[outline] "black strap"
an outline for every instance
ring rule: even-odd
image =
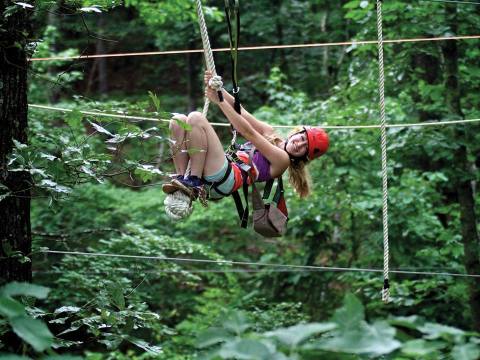
[[[278,204],[280,200],[283,195],[284,191],[283,184],[282,176],[281,176],[277,178],[277,186],[275,194],[272,201],[276,204],[278,205]]]
[[[212,183],[209,184],[213,185],[210,187],[212,188],[219,194],[225,197],[226,196],[231,195],[228,193],[226,193],[220,190],[219,187],[220,186],[227,181],[228,178],[232,171],[232,166],[230,162],[228,162],[228,166],[224,176],[220,181]]]
[[[239,115],[241,112],[241,105],[239,97],[239,91],[237,74],[238,52],[239,41],[240,33],[240,15],[239,0],[225,0],[225,11],[226,17],[229,36],[231,62],[232,72],[233,94],[235,100],[234,103],[234,108]],[[233,32],[232,27],[232,21],[236,22],[235,23],[235,33]]]
[[[248,173],[242,170],[243,185],[242,186],[245,202],[245,207],[243,206],[241,198],[238,190],[231,194],[234,200],[239,218],[240,218],[241,226],[242,228],[246,228],[248,224],[249,213],[248,192],[248,184],[247,180],[248,176]]]
[[[263,199],[263,200],[267,200],[270,196],[271,190],[273,186],[274,180],[275,179],[271,179],[267,181],[264,188]]]

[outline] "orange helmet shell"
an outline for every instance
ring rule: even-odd
[[[307,136],[308,144],[308,160],[312,160],[326,153],[329,147],[329,138],[327,133],[323,129],[316,127],[304,127]]]

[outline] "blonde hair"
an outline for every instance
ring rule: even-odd
[[[305,198],[310,194],[311,190],[311,179],[310,174],[306,166],[308,161],[302,160],[298,161],[290,161],[290,164],[288,168],[289,182],[292,186],[297,194],[301,198]],[[284,141],[278,134],[274,133],[273,134],[264,136],[271,144],[277,145]],[[290,132],[288,136],[290,136],[302,130],[302,127],[296,127]]]

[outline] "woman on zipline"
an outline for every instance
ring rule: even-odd
[[[222,89],[224,101],[220,101],[217,92],[208,85],[213,73],[206,71],[204,76],[205,88],[205,96],[219,107],[231,124],[247,141],[235,155],[244,163],[249,164],[248,152],[252,145],[256,148],[253,156],[251,173],[256,182],[264,182],[281,176],[288,168],[289,174],[289,181],[299,196],[303,198],[310,194],[310,181],[306,163],[324,154],[329,147],[329,137],[323,129],[315,127],[297,127],[285,140],[279,137],[272,126],[257,119],[244,109],[238,114],[233,107],[234,97]],[[176,174],[170,183],[164,184],[163,189],[167,194],[181,190],[194,197],[217,199],[227,196],[241,187],[245,181],[249,181],[248,176],[242,175],[242,164],[228,160],[223,147],[214,129],[205,117],[199,112],[193,112],[188,115],[176,115],[170,123],[171,136],[173,141],[172,150]],[[177,121],[185,121],[191,128],[188,132]],[[186,174],[189,160],[191,162],[190,173]]]

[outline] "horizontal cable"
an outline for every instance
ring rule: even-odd
[[[38,58],[30,58],[29,61],[42,61],[65,60],[83,60],[101,58],[128,57],[137,56],[171,55],[176,54],[203,53],[203,49],[192,49],[190,50],[153,51],[149,52],[134,52],[107,54],[99,54],[72,56],[58,56]],[[254,46],[244,47],[238,47],[239,51],[265,50],[274,49],[303,48],[312,48],[336,46],[368,45],[377,44],[377,40],[367,40],[363,41],[353,41],[341,42],[319,43],[301,44],[279,45]],[[427,38],[410,38],[400,39],[384,40],[384,44],[412,43],[417,42],[442,41],[453,40],[463,40],[480,39],[480,35],[464,35],[460,36],[437,37]],[[214,52],[225,52],[230,51],[230,48],[219,48],[211,50]]]
[[[421,0],[419,1],[428,2],[432,2],[449,3],[466,4],[480,5],[480,2],[469,1],[459,0]]]
[[[393,124],[387,124],[386,127],[391,128],[417,127],[424,126],[440,126],[458,124],[480,122],[480,118],[476,119],[453,120],[439,121],[431,121],[419,123]],[[90,111],[79,111],[81,114],[102,117],[117,118],[126,120],[158,122],[169,122],[169,119],[163,119],[117,114],[106,113]],[[373,125],[321,125],[322,128],[327,129],[339,130],[352,129],[376,129],[381,127],[378,123]],[[46,110],[65,112],[72,112],[76,110],[54,107],[43,105],[29,104],[29,107]],[[293,128],[301,125],[273,125],[274,128]],[[209,123],[213,126],[222,126],[229,127],[230,123]]]
[[[204,263],[222,265],[260,266],[265,267],[289,269],[301,269],[313,271],[353,272],[362,272],[383,273],[383,269],[359,268],[333,267],[300,265],[282,264],[264,263],[240,261],[222,260],[195,259],[174,257],[148,256],[118,254],[85,252],[67,251],[49,250],[44,250],[40,253],[51,254],[59,254],[80,256],[103,257],[111,257],[129,259],[135,259],[178,262],[195,263]],[[463,277],[467,277],[480,278],[480,274],[469,274],[442,272],[427,272],[400,270],[391,270],[390,273],[405,275],[417,275],[440,276]]]
[[[133,270],[125,269],[108,269],[96,271],[93,270],[83,271],[83,269],[76,269],[79,273],[86,274],[95,274],[117,272],[130,274],[130,273],[139,275],[144,274],[173,273],[194,273],[192,274],[201,273],[258,273],[267,271],[266,269],[251,269],[233,268],[231,269],[216,270],[214,269],[182,269],[174,270],[170,269],[166,270],[162,269],[154,270],[145,270],[137,269]],[[267,269],[271,272],[315,272],[315,270],[307,269]],[[65,270],[35,270],[31,272],[34,274],[64,274]]]

